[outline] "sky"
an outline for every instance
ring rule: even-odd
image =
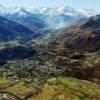
[[[20,7],[18,6],[23,7],[30,8],[45,7],[53,7],[51,8],[55,7],[59,7],[70,6],[77,8],[87,8],[94,9],[98,11],[100,11],[100,0],[0,0],[0,5],[2,5],[6,7],[16,7],[16,6]]]

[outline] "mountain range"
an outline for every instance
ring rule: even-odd
[[[1,35],[0,38],[2,40],[15,40],[13,39],[20,40],[29,40],[35,37],[36,38],[42,38],[47,37],[50,32],[51,34],[53,30],[62,29],[60,28],[68,27],[75,24],[80,20],[82,21],[88,19],[89,17],[97,14],[97,12],[91,9],[77,9],[72,7],[66,6],[68,7],[56,8],[48,8],[44,7],[33,9],[30,10],[22,7],[9,8],[3,7],[1,4],[0,6],[0,26],[1,24],[0,31]]]
[[[67,27],[73,24],[79,20],[80,19],[88,18],[89,17],[97,14],[98,13],[94,10],[90,9],[77,9],[69,6],[60,8],[50,8],[42,7],[34,9],[28,9],[21,7],[10,8],[6,8],[2,6],[0,6],[0,15],[5,17],[9,19],[17,22],[24,25],[32,30],[36,29],[37,30],[45,28],[56,29],[62,28],[66,26]]]
[[[58,100],[100,100],[100,84],[100,68],[100,15],[95,11],[91,9],[76,9],[71,7],[57,8],[46,8],[42,7],[42,8],[28,10],[24,8],[20,7],[12,8],[6,8],[0,5],[0,100]]]

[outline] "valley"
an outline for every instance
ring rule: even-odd
[[[20,8],[17,12],[11,13],[4,13],[6,14],[1,13],[0,18],[0,100],[100,100],[100,15],[96,15],[91,17],[83,14],[79,12],[80,11],[73,8],[67,7],[64,9],[63,7],[62,13],[55,9],[44,8],[34,11],[34,13],[26,11],[24,8]],[[85,10],[85,14],[89,15],[92,13]]]

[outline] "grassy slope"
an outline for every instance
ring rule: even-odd
[[[5,92],[13,94],[13,95],[22,99],[24,99],[28,97],[30,98],[26,99],[27,100],[100,100],[100,86],[97,85],[93,83],[86,81],[76,79],[69,77],[58,77],[56,78],[52,78],[48,79],[47,83],[37,91],[37,92],[34,96],[34,89],[33,89],[30,87],[26,86],[24,82],[20,82],[8,87],[5,87],[7,89],[4,89],[0,92]],[[0,87],[4,87],[6,85],[10,85],[8,84],[11,83],[11,80],[5,79],[0,79]]]
[[[11,84],[12,86],[12,81],[10,79],[4,78],[0,78],[0,91],[10,86]]]
[[[96,86],[98,85],[85,81],[81,81],[73,78],[57,77],[59,78],[53,78],[48,80],[48,83],[44,85],[44,86],[41,90],[41,92],[35,97],[31,98],[31,100],[100,100],[100,86]]]

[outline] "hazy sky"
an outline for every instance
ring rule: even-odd
[[[11,7],[20,6],[29,8],[44,7],[60,7],[69,5],[70,6],[78,8],[90,8],[95,9],[99,11],[100,9],[100,0],[0,0],[0,4],[7,7]]]

